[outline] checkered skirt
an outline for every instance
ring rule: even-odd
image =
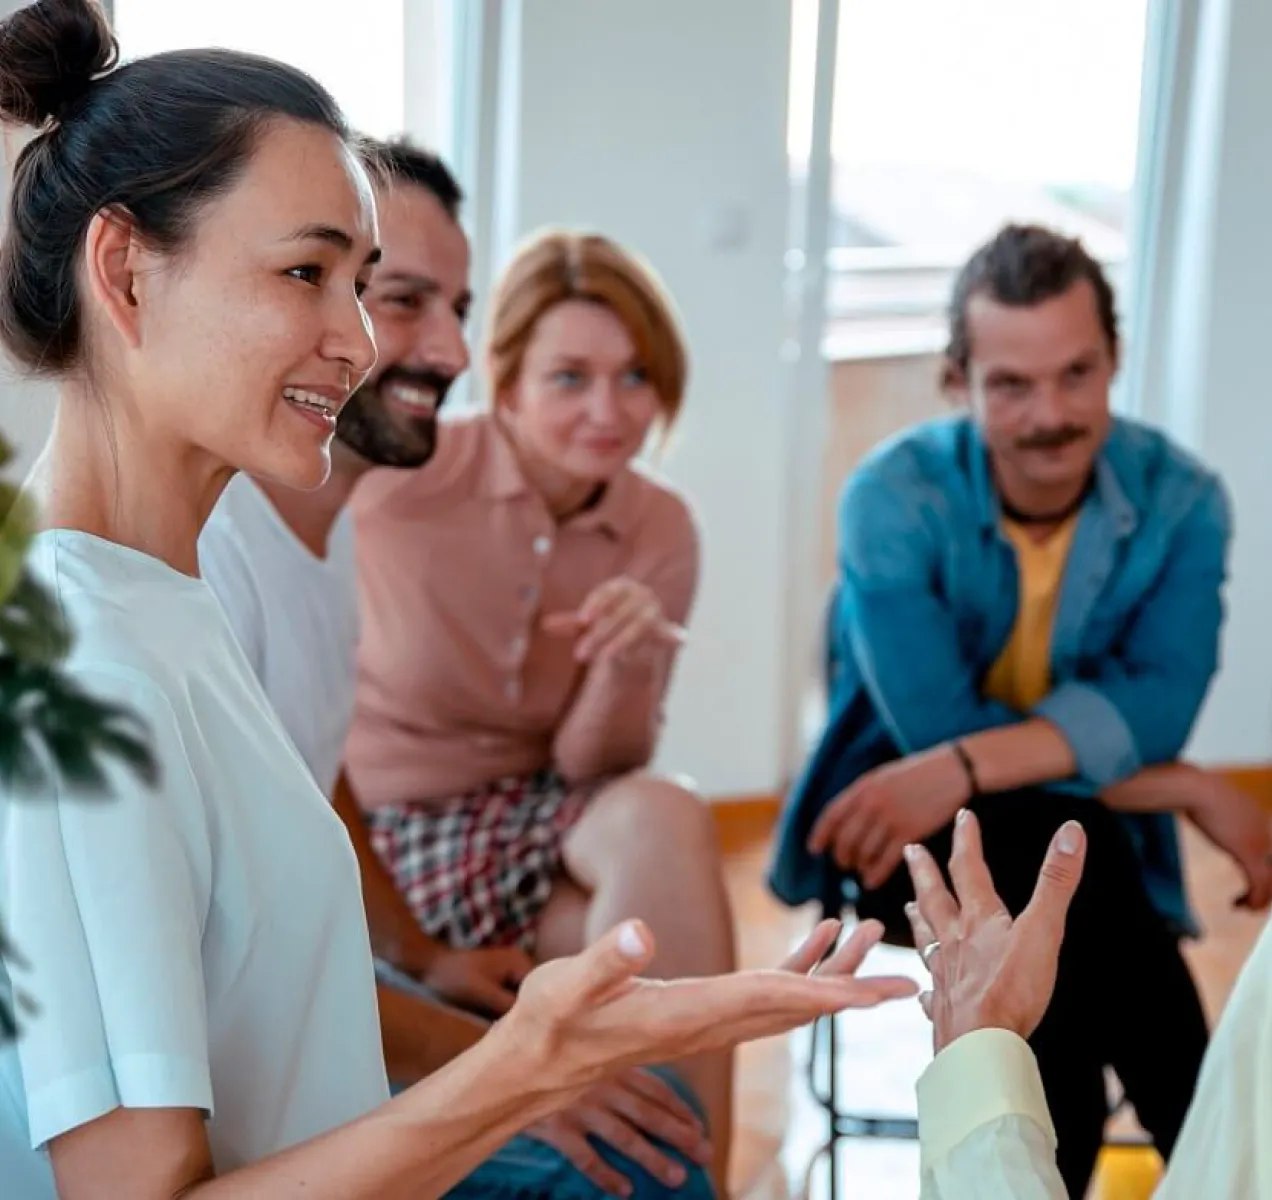
[[[370,841],[425,933],[459,950],[496,945],[518,945],[532,951],[537,918],[547,902],[555,877],[561,873],[563,838],[580,816],[595,789],[573,787],[553,771],[543,771],[530,776],[502,779],[465,794],[448,799],[377,808],[368,813]]]

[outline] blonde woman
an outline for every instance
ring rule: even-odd
[[[695,596],[699,567],[698,533],[685,499],[634,461],[653,433],[668,434],[679,415],[688,373],[684,341],[670,302],[649,267],[605,237],[550,231],[526,244],[510,263],[492,301],[486,363],[492,409],[442,425],[434,457],[425,470],[374,472],[355,498],[363,624],[356,719],[346,755],[350,778],[368,816],[373,844],[426,931],[458,947],[517,944],[541,959],[576,952],[621,918],[642,917],[658,936],[657,974],[718,975],[734,967],[731,923],[710,816],[693,791],[645,770],[656,748],[665,695]],[[731,1064],[721,1056],[685,1064],[685,1076],[707,1109],[719,1182],[727,1159]]]

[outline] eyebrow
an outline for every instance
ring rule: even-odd
[[[550,360],[554,367],[589,367],[593,361],[584,356],[563,352],[556,355]],[[630,357],[623,361],[622,368],[627,369],[644,367],[644,362],[638,352],[634,352]]]
[[[291,234],[287,240],[292,241],[306,241],[317,240],[332,246],[344,253],[348,253],[353,250],[355,243],[351,235],[339,227],[318,223],[312,223],[301,227]],[[382,254],[381,248],[377,245],[369,252],[364,265],[372,265],[380,261]]]
[[[440,292],[441,288],[436,279],[416,273],[397,270],[380,273],[377,283],[409,287],[419,291],[426,292],[431,294]]]
[[[1094,365],[1099,355],[1098,349],[1091,348],[1077,353],[1047,371],[1064,371],[1077,367],[1088,367]],[[1032,380],[1032,375],[1013,367],[995,366],[987,370],[986,378],[992,380],[1018,380],[1028,382]]]
[[[440,283],[434,278],[414,272],[399,270],[390,270],[379,273],[377,283],[381,285],[407,287],[431,295],[439,294],[442,290]],[[468,308],[474,299],[472,292],[466,290],[458,295],[455,300],[456,307]]]

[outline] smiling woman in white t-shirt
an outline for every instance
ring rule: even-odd
[[[906,982],[851,979],[866,933],[816,978],[793,970],[651,985],[632,978],[653,952],[642,926],[626,925],[583,955],[533,972],[512,1012],[470,1053],[388,1103],[377,1028],[372,968],[353,852],[337,819],[279,726],[196,567],[201,524],[236,469],[302,488],[324,480],[335,414],[375,359],[358,292],[376,252],[375,207],[338,110],[312,79],[277,63],[221,51],[187,51],[114,66],[115,48],[100,10],[88,0],[42,0],[0,23],[0,116],[39,130],[19,159],[0,267],[0,336],[17,361],[60,380],[59,414],[37,478],[48,529],[39,537],[32,561],[79,636],[68,671],[97,694],[124,704],[146,720],[162,779],[155,791],[113,768],[110,796],[0,794],[0,909],[30,965],[4,964],[39,1005],[16,1044],[0,1049],[0,1191],[23,1199],[305,1197],[310,1200],[437,1196],[507,1138],[618,1067],[681,1057],[783,1030],[821,1013],[906,992]],[[794,964],[807,970],[828,941],[824,928]]]

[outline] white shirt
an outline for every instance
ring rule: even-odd
[[[984,1030],[958,1039],[937,1056],[920,1081],[918,1093],[922,1173],[921,1200],[1067,1200],[1054,1160],[1055,1140],[1035,1061],[1025,1042],[1002,1030]],[[1272,1197],[1272,927],[1270,923],[1245,964],[1208,1047],[1192,1104],[1154,1200],[1264,1200]],[[1143,996],[1145,1006],[1154,1003],[1150,988]]]
[[[317,558],[294,534],[262,491],[247,477],[239,474],[226,489],[200,536],[200,571],[215,592],[254,671],[322,790],[329,797],[333,792],[353,716],[356,693],[356,651],[359,627],[353,518],[343,509],[331,529],[326,558]]]
[[[55,1190],[42,1144],[117,1107],[190,1107],[204,1110],[215,1166],[226,1172],[363,1115],[387,1099],[372,963],[355,857],[344,829],[284,734],[207,585],[145,555],[87,535],[57,530],[37,537],[30,565],[52,590],[78,635],[66,670],[97,697],[121,704],[144,720],[163,778],[153,790],[115,760],[108,760],[109,794],[79,794],[48,787],[39,795],[0,792],[0,912],[27,966],[11,966],[14,984],[39,1004],[17,1041],[0,1049],[0,1193],[24,1200],[54,1200]]]

